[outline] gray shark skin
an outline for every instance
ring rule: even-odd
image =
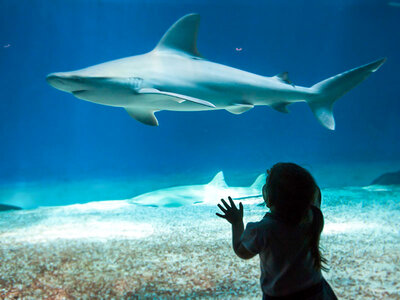
[[[99,104],[123,108],[135,119],[145,124],[157,126],[158,121],[153,113],[160,111],[192,111],[225,110],[234,114],[241,114],[256,106],[267,105],[280,112],[287,113],[287,105],[297,102],[307,102],[319,122],[328,129],[334,130],[333,103],[340,97],[363,81],[386,61],[386,57],[324,80],[309,88],[292,85],[286,71],[273,77],[265,77],[209,61],[201,56],[197,49],[196,44],[200,18],[198,14],[189,14],[178,20],[164,35],[154,50],[148,53],[107,62],[75,71],[49,74],[46,79],[49,84],[58,89],[72,94],[77,98]]]
[[[266,181],[266,174],[259,175],[253,184],[249,187],[228,187],[224,179],[223,171],[220,171],[209,184],[201,185],[195,185],[179,186],[153,191],[140,195],[128,200],[128,203],[144,206],[163,207],[177,207],[189,205],[217,205],[221,198],[226,198],[230,196],[235,200],[243,200],[249,202],[253,199],[257,199],[258,204],[260,201],[262,187]]]

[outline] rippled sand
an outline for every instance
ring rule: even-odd
[[[165,299],[178,298],[261,299],[261,294],[258,279],[260,274],[258,257],[245,261],[235,256],[231,248],[231,233],[229,224],[215,216],[216,206],[195,206],[175,208],[158,208],[129,205],[124,201],[108,201],[60,207],[39,208],[34,210],[7,212],[0,213],[0,298],[41,298],[64,299],[87,298]],[[321,244],[332,269],[324,275],[339,297],[345,299],[400,299],[400,215],[400,188],[372,187],[368,188],[323,189],[323,210],[326,222]],[[245,222],[254,221],[262,217],[266,209],[253,204],[245,205]]]

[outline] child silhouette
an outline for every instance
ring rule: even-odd
[[[243,222],[243,205],[239,202],[239,210],[229,196],[229,205],[223,198],[218,206],[224,214],[217,213],[217,216],[225,219],[232,224],[232,244],[236,255],[243,259],[249,259],[258,254],[260,258],[261,274],[260,281],[264,299],[294,299],[298,300],[337,299],[333,291],[322,275],[321,269],[326,270],[323,265],[327,262],[321,255],[319,248],[319,242],[324,222],[322,213],[319,208],[321,201],[321,192],[311,174],[303,168],[293,163],[277,163],[269,170],[267,179],[262,191],[264,200],[270,212],[265,215],[261,221],[248,223],[245,230]]]

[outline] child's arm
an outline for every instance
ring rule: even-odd
[[[225,215],[222,215],[216,212],[216,215],[227,220],[228,222],[232,224],[232,245],[236,255],[243,259],[250,259],[256,255],[250,252],[243,246],[240,238],[244,230],[243,217],[243,207],[242,203],[239,203],[239,210],[235,205],[231,197],[228,198],[231,205],[230,207],[223,198],[221,201],[225,207],[225,208],[218,204],[218,206]]]

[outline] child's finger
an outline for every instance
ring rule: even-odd
[[[216,213],[217,216],[222,218],[226,219],[226,216],[224,215],[222,215],[218,213]]]
[[[224,199],[221,199],[221,201],[224,205],[226,208],[226,209],[230,209],[231,208]]]
[[[236,208],[236,206],[233,201],[231,197],[229,195],[228,198],[230,202],[232,208]]]
[[[220,204],[216,205],[219,207],[222,212],[226,213],[227,211],[227,210],[223,208]]]

